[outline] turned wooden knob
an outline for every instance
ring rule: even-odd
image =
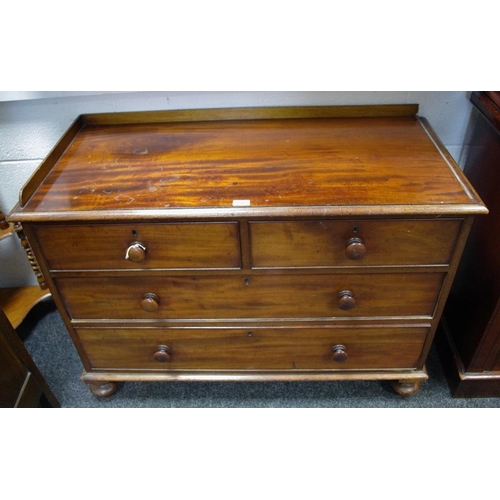
[[[346,245],[345,253],[348,258],[352,260],[357,260],[361,259],[365,256],[366,252],[366,247],[361,239],[357,237],[355,238],[350,238]]]
[[[125,259],[135,263],[138,263],[144,261],[146,254],[146,247],[142,243],[138,242],[133,242],[129,247],[126,252]]]
[[[140,307],[145,311],[148,312],[154,312],[158,310],[160,300],[158,296],[156,294],[152,293],[146,293],[143,297],[140,303]]]
[[[158,346],[154,354],[153,355],[154,360],[161,363],[169,362],[171,358],[170,353],[171,352],[169,347],[165,345],[162,345]]]
[[[335,362],[341,363],[345,362],[348,358],[348,355],[346,351],[346,347],[343,345],[339,345],[332,346],[333,355],[332,357]]]
[[[348,290],[343,290],[345,291],[340,292],[338,296],[338,307],[341,309],[346,311],[354,308],[356,304],[356,301],[352,292]]]

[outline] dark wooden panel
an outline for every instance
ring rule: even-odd
[[[239,268],[241,264],[238,223],[146,224],[132,223],[117,225],[47,225],[36,227],[36,234],[50,268],[54,270],[102,269],[221,268]],[[146,248],[144,260],[137,262],[125,258],[129,247],[138,241]]]
[[[494,127],[498,132],[500,129],[500,92],[483,92],[473,92],[471,95],[471,101],[475,106],[476,109],[483,115],[485,119],[489,121],[492,127]]]
[[[419,273],[397,274],[300,275],[279,275],[231,276],[123,277],[81,278],[63,278],[55,280],[72,317],[78,319],[114,318],[119,319],[207,319],[230,318],[306,318],[390,316],[432,316],[440,289],[445,275],[441,273]],[[339,294],[343,291],[352,291],[355,306],[349,310],[342,310],[339,306]],[[149,312],[141,310],[141,302],[146,294],[155,294],[158,298],[158,307]]]
[[[442,324],[438,337],[438,345],[453,397],[500,397],[500,249],[498,236],[500,232],[500,200],[499,196],[500,178],[500,110],[497,92],[474,92],[471,97],[474,108],[471,123],[473,127],[464,173],[484,201],[490,213],[475,220],[445,308]]]
[[[475,219],[456,278],[447,303],[445,315],[466,369],[473,371],[491,370],[493,366],[484,365],[493,348],[499,350],[498,339],[500,332],[500,310],[498,303],[500,296],[500,249],[498,236],[500,232],[500,208],[499,197],[500,175],[500,134],[480,115],[475,127],[470,150],[464,171],[489,208],[489,215]]]
[[[47,404],[54,407],[60,406],[58,401],[48,386],[39,370],[13,328],[2,309],[0,309],[0,407],[38,407],[42,397]]]
[[[322,220],[314,221],[303,221],[258,222],[250,224],[251,232],[252,263],[255,268],[284,267],[397,265],[415,265],[446,264],[450,262],[451,256],[461,225],[461,220],[432,220],[428,221],[410,220],[385,220],[375,221],[357,220],[335,221]],[[346,255],[346,246],[354,239],[359,239],[366,252],[364,256],[354,260]]]
[[[0,407],[5,408],[13,408],[17,402],[29,373],[25,366],[20,360],[16,352],[10,344],[4,333],[0,329]]]
[[[423,328],[408,328],[327,329],[323,328],[301,329],[196,329],[192,330],[172,329],[165,330],[145,329],[81,329],[77,331],[84,344],[93,369],[135,369],[160,370],[191,369],[195,370],[214,369],[266,369],[324,369],[331,370],[415,368],[427,331]],[[155,361],[154,355],[160,345],[166,345],[169,349],[170,361],[162,363]],[[343,362],[334,362],[332,347],[343,344],[348,358]]]

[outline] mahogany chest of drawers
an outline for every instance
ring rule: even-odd
[[[81,115],[23,188],[20,202],[11,215],[42,286],[49,287],[85,367],[82,378],[97,396],[111,395],[121,381],[230,380],[390,380],[399,394],[413,394],[427,377],[425,363],[474,215],[488,212],[424,119],[417,118],[417,106],[402,106],[233,109]]]

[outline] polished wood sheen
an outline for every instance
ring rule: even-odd
[[[161,363],[165,363],[170,361],[171,359],[170,353],[171,351],[169,347],[164,345],[163,345],[158,346],[158,347],[153,355],[153,359],[158,362]]]
[[[322,220],[263,222],[250,223],[252,246],[252,263],[255,268],[290,267],[333,267],[337,266],[412,265],[449,264],[453,249],[458,236],[461,224],[461,220],[375,220]]]
[[[413,316],[432,317],[445,273],[428,273],[366,274],[326,274],[255,275],[250,278],[239,276],[160,276],[134,277],[58,278],[55,282],[72,319],[125,319],[134,320],[168,319],[185,320],[256,318],[311,318]]]
[[[227,380],[390,380],[399,394],[410,395],[428,378],[424,365],[474,216],[488,211],[424,118],[416,116],[416,106],[264,108],[83,115],[79,117],[22,190],[20,203],[9,218],[16,223],[40,281],[48,285],[85,368],[82,378],[97,396],[110,396],[122,381]]]
[[[354,237],[356,238],[351,238],[347,241],[345,253],[347,257],[351,260],[358,260],[363,258],[366,254],[366,246],[364,241],[358,237]]]
[[[166,209],[188,209],[217,208],[232,211],[234,201],[248,201],[251,207],[273,208],[290,207],[324,207],[324,212],[338,213],[341,208],[357,206],[371,207],[373,215],[389,205],[395,212],[404,213],[403,207],[410,205],[432,207],[435,212],[446,213],[451,205],[459,207],[466,204],[472,212],[477,208],[475,201],[457,180],[457,175],[439,152],[417,119],[405,118],[370,118],[271,120],[255,120],[231,122],[196,122],[161,124],[139,124],[83,127],[26,205],[26,211],[53,214],[53,218],[62,218],[69,212],[79,218],[90,211],[103,216],[111,211],[144,211],[144,216]]]
[[[111,382],[107,382],[109,383],[97,384],[90,383],[89,386],[93,394],[99,397],[109,397],[113,395],[118,388],[118,384]]]
[[[141,242],[133,242],[127,249],[125,256],[125,259],[131,262],[135,263],[139,263],[144,261],[146,257],[147,247]]]
[[[338,344],[332,347],[333,354],[332,358],[334,362],[341,363],[342,363],[346,362],[348,358],[347,349],[344,345]]]
[[[325,369],[332,370],[382,369],[409,369],[416,368],[427,332],[427,328],[367,328],[353,329],[345,328],[333,329],[313,327],[303,328],[250,328],[244,329],[240,328],[196,329],[120,329],[80,328],[77,333],[86,346],[91,366],[96,369],[115,368],[162,370],[204,369],[291,370]],[[342,353],[339,345],[346,346]]]
[[[146,293],[143,297],[140,304],[141,308],[146,312],[155,312],[158,310],[159,306],[160,299],[159,298],[156,294],[152,293]]]
[[[78,226],[70,225],[42,226],[36,228],[37,238],[44,250],[45,257],[51,269],[144,269],[165,268],[166,263],[172,268],[237,268],[241,266],[238,225],[234,223],[181,224],[119,224]],[[65,248],[66,252],[61,252],[60,248]]]

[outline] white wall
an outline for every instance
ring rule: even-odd
[[[472,108],[467,91],[450,91],[428,92],[421,91],[353,92],[326,91],[240,92],[205,92],[199,91],[185,92],[0,92],[0,209],[8,214],[17,201],[19,190],[76,117],[83,113],[224,107],[306,105],[392,104],[420,104],[419,114],[426,117],[457,162],[462,165],[460,157]],[[16,238],[0,241],[0,288],[31,285],[36,282],[22,250]]]

